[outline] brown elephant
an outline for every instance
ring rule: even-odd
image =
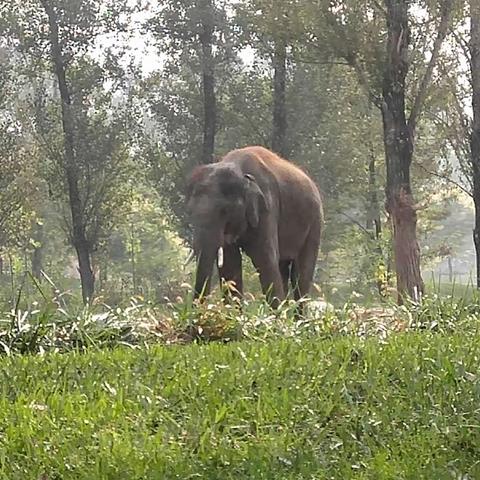
[[[193,248],[197,259],[195,297],[208,294],[215,260],[218,256],[219,275],[223,280],[235,282],[237,292],[242,295],[242,250],[249,256],[260,275],[262,290],[274,308],[285,298],[290,280],[296,301],[308,294],[312,281],[318,253],[323,222],[323,209],[319,191],[315,184],[302,170],[263,147],[252,146],[232,151],[217,163],[196,167],[192,173],[187,188],[187,203],[194,230]]]

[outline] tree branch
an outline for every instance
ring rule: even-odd
[[[369,237],[372,239],[375,239],[373,232],[370,231],[366,228],[359,222],[346,213],[342,211],[338,212],[345,217],[358,227],[364,233]]]
[[[358,61],[356,52],[352,49],[348,51],[340,51],[339,55],[344,58],[347,63],[355,72],[358,78],[360,86],[365,92],[370,101],[378,108],[381,109],[382,103],[380,96],[376,95],[369,83],[367,75],[362,66]],[[332,27],[339,39],[340,44],[344,47],[348,46],[350,44],[346,36],[342,26],[339,26],[336,16],[329,10],[327,10],[327,21]]]
[[[452,30],[452,34],[455,40],[459,45],[461,48],[465,58],[469,65],[471,62],[470,53],[470,49],[468,41],[467,41],[459,35],[456,31]]]
[[[441,16],[437,35],[435,39],[431,57],[424,75],[421,82],[411,110],[408,122],[409,129],[413,133],[415,132],[416,124],[427,95],[428,87],[430,83],[434,68],[435,68],[442,44],[447,34],[449,25],[450,15],[453,5],[453,0],[445,0],[441,8]]]
[[[430,175],[434,176],[438,178],[442,179],[455,186],[465,193],[470,197],[472,197],[472,193],[466,188],[448,176],[444,175],[431,171],[418,162],[414,162],[416,166],[417,166]]]

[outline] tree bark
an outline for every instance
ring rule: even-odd
[[[65,170],[72,221],[72,242],[77,254],[82,290],[82,296],[85,304],[90,302],[94,293],[94,276],[91,264],[91,249],[86,234],[86,226],[79,186],[78,170],[76,163],[74,132],[74,122],[71,101],[71,96],[67,84],[65,66],[60,41],[56,13],[49,0],[40,0],[48,17],[51,58],[60,91],[62,115],[62,124],[64,136]]]
[[[275,40],[273,60],[274,73],[273,86],[273,117],[272,140],[272,150],[284,157],[288,157],[287,144],[287,123],[286,100],[286,85],[287,63],[287,46],[285,40],[280,37]]]
[[[472,101],[473,109],[473,119],[470,143],[472,169],[473,175],[473,197],[475,209],[475,223],[473,235],[476,252],[476,276],[477,288],[480,288],[480,6],[477,0],[470,0],[471,28],[470,50],[471,60],[470,64],[471,68],[472,85],[473,97]]]
[[[204,115],[203,126],[203,137],[202,158],[201,160],[203,164],[212,163],[214,159],[215,140],[216,128],[216,102],[214,60],[213,54],[214,32],[214,15],[213,0],[199,0],[199,6],[201,10],[201,16],[202,20],[201,25],[200,41],[202,53],[202,82]]]
[[[386,198],[386,208],[391,217],[393,225],[393,245],[397,280],[398,302],[403,303],[406,294],[415,300],[419,300],[424,291],[424,284],[421,276],[420,263],[420,251],[416,235],[417,215],[411,188],[410,169],[414,146],[413,133],[408,124],[405,107],[406,76],[408,72],[408,49],[409,43],[408,4],[407,0],[385,0],[388,38],[386,63],[384,69],[382,91],[382,113],[387,173]]]

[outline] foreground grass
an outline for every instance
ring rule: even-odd
[[[480,343],[476,334],[410,333],[394,335],[384,342],[374,338],[366,340],[352,337],[288,339],[274,341],[144,348],[140,349],[123,348],[75,353],[2,357],[0,365],[0,479],[9,479],[209,479],[422,479],[480,478],[480,376],[478,370]]]

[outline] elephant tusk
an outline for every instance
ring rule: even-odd
[[[223,268],[224,264],[224,252],[223,247],[219,247],[217,255],[217,262],[218,268]]]
[[[192,249],[189,255],[184,264],[184,268],[185,268],[190,264],[193,259],[195,255],[194,249],[193,251]]]

